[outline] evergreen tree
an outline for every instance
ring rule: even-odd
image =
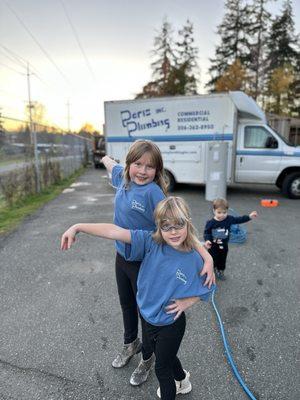
[[[266,58],[266,49],[268,36],[267,32],[271,23],[271,14],[266,9],[266,5],[271,0],[254,0],[252,5],[250,6],[251,24],[249,24],[247,33],[250,41],[250,62],[248,67],[249,87],[249,92],[256,100],[263,91],[265,86],[266,76],[265,64]]]
[[[171,24],[166,20],[163,23],[161,34],[155,37],[154,44],[155,48],[152,53],[156,59],[152,62],[151,66],[153,70],[153,74],[154,80],[158,82],[163,86],[168,80],[172,65],[175,63],[174,44],[172,36],[173,32]]]
[[[197,94],[197,79],[196,75],[198,67],[197,59],[198,55],[198,49],[194,45],[193,29],[193,25],[188,19],[186,23],[181,30],[178,31],[179,37],[179,41],[175,44],[177,44],[177,64],[175,67],[173,72],[175,76],[174,82],[177,83],[177,93],[186,95]]]
[[[224,73],[229,66],[239,59],[243,66],[248,66],[250,59],[250,45],[247,33],[250,22],[250,13],[249,6],[243,4],[243,0],[226,0],[225,7],[226,11],[222,22],[218,27],[217,33],[220,35],[221,41],[220,45],[216,47],[215,58],[210,60],[212,64],[209,70],[211,77],[211,79],[206,86],[210,88],[211,92],[215,90],[215,83]]]
[[[271,27],[271,30],[268,42],[268,55],[267,59],[268,65],[269,70],[271,71],[286,64],[289,64],[295,67],[299,56],[296,50],[297,38],[295,34],[294,22],[292,13],[292,9],[291,0],[286,0],[283,6],[282,15],[275,17]]]
[[[297,36],[295,35],[294,22],[293,18],[291,0],[286,0],[283,6],[282,14],[276,17],[272,23],[271,30],[268,42],[267,65],[268,71],[268,96],[269,94],[267,109],[272,111],[275,103],[277,112],[291,113],[295,106],[299,93],[297,95],[297,81],[299,78],[299,56],[300,58],[299,45],[297,48]],[[281,92],[280,99],[282,106],[278,106],[278,95],[273,91],[274,87],[274,71],[277,73],[283,70],[289,70],[294,78],[290,80],[290,84],[285,87],[285,93]],[[282,104],[286,102],[289,106],[289,110]]]
[[[193,25],[188,19],[186,23],[178,33],[178,41],[174,44],[171,25],[166,21],[163,22],[162,30],[159,35],[155,37],[154,44],[155,48],[152,52],[152,55],[155,59],[151,65],[153,71],[152,76],[153,80],[146,84],[143,88],[142,92],[137,95],[136,98],[144,98],[161,96],[184,95],[197,94],[197,81],[196,74],[198,49],[194,46]]]
[[[292,103],[290,110],[291,116],[295,117],[300,118],[300,46],[298,46],[298,58],[297,63],[294,69],[294,80],[292,83],[290,88],[291,92],[290,97],[293,96]]]
[[[175,59],[174,44],[172,36],[173,32],[171,24],[165,19],[163,23],[162,28],[158,35],[154,39],[154,50],[150,53],[154,57],[154,61],[151,64],[153,80],[144,86],[142,93],[138,94],[135,98],[144,98],[156,96],[161,96],[166,94],[166,88],[168,87],[169,77],[172,70],[172,66],[174,66],[176,61]]]

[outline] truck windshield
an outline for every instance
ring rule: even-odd
[[[283,143],[284,141],[287,145],[291,146],[296,147],[296,145],[290,141],[285,137],[281,134],[275,130],[274,129],[274,128],[269,125],[268,125],[271,130],[283,140]]]

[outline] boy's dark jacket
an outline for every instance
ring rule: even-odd
[[[204,232],[204,240],[206,241],[208,240],[212,242],[216,242],[220,243],[227,244],[229,240],[230,230],[231,225],[234,225],[248,222],[252,219],[247,215],[236,217],[229,215],[222,221],[217,221],[216,219],[212,219],[207,221]]]

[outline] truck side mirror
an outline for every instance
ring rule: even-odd
[[[278,148],[278,141],[272,136],[268,136],[266,140],[265,147],[268,148]]]

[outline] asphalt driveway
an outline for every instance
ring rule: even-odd
[[[18,229],[8,236],[0,238],[0,321],[0,400],[104,400],[155,399],[158,384],[153,370],[148,382],[138,388],[131,387],[128,378],[140,359],[136,356],[125,369],[115,370],[110,365],[122,341],[122,325],[114,274],[114,246],[112,242],[81,234],[74,247],[69,252],[61,252],[59,248],[60,236],[65,229],[75,222],[112,222],[114,190],[108,185],[104,170],[89,169],[71,188],[22,223]],[[241,215],[257,209],[260,217],[247,224],[248,238],[244,245],[231,245],[228,258],[227,281],[218,285],[216,301],[224,322],[233,357],[243,378],[257,399],[274,400],[300,400],[299,351],[300,346],[299,309],[300,201],[287,200],[274,188],[264,189],[258,186],[245,188],[237,187],[229,189],[228,198],[231,207]],[[185,368],[191,372],[193,391],[183,397],[187,400],[242,400],[248,398],[240,387],[227,364],[215,314],[210,304],[198,304],[188,312],[187,331],[179,354]],[[202,234],[206,220],[211,216],[210,204],[204,200],[204,187],[181,185],[175,195],[183,196],[191,206],[194,223]],[[280,204],[277,208],[269,209],[260,207],[260,200],[267,197],[277,198]]]

